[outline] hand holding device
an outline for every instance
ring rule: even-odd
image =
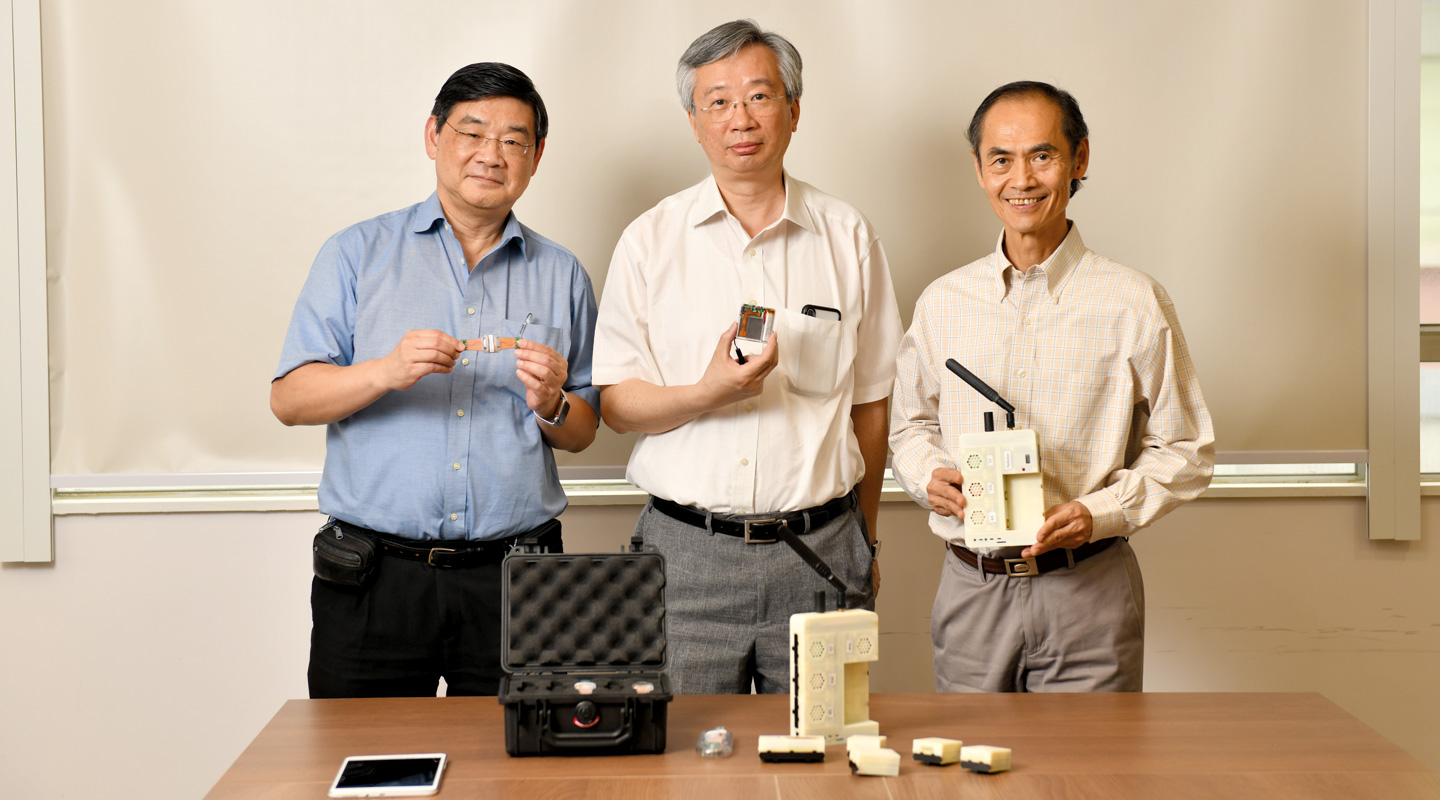
[[[437,793],[446,763],[446,754],[440,753],[423,754],[355,756],[345,758],[327,794],[333,798],[374,797],[409,797],[433,795]]]
[[[1089,542],[1093,533],[1093,518],[1087,506],[1077,501],[1073,500],[1053,507],[1045,511],[1045,519],[1036,534],[1036,543],[1022,552],[1022,557],[1031,558],[1053,549],[1073,549]]]
[[[450,373],[454,366],[456,357],[463,349],[458,339],[437,330],[411,330],[406,333],[389,354],[383,357],[385,386],[390,390],[403,391],[408,389],[425,376],[434,373]]]
[[[534,413],[544,419],[551,419],[559,416],[559,409],[566,404],[563,393],[563,386],[568,376],[568,363],[564,357],[552,348],[533,340],[519,339],[515,351],[517,377],[526,388],[526,404]]]
[[[927,500],[935,512],[943,516],[963,517],[966,501],[961,487],[964,479],[962,474],[959,470],[941,467],[932,471],[932,478],[926,488]]]
[[[773,332],[762,350],[742,363],[737,362],[731,355],[731,348],[737,340],[737,324],[732,324],[720,337],[710,363],[697,384],[707,393],[710,407],[715,408],[758,395],[763,391],[765,379],[779,363],[778,343]]]

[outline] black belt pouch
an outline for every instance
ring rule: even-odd
[[[341,586],[362,587],[367,585],[377,567],[379,558],[377,537],[372,534],[354,529],[344,530],[332,520],[315,535],[313,543],[313,566],[316,577]]]

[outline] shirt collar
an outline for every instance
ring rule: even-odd
[[[443,228],[447,221],[438,197],[438,192],[433,192],[419,207],[414,218],[412,229],[414,233],[427,233],[439,228]],[[527,247],[522,227],[512,210],[507,216],[500,240],[496,248],[497,251],[512,239],[517,240],[522,256],[526,255]]]
[[[812,233],[817,230],[806,200],[805,194],[806,185],[794,179],[785,171],[783,177],[786,194],[785,204],[781,219],[787,220]],[[702,183],[699,196],[692,210],[688,223],[693,228],[711,220],[717,215],[729,212],[712,174]]]
[[[1037,266],[1045,275],[1048,293],[1054,301],[1058,301],[1061,289],[1080,261],[1086,250],[1077,225],[1071,222],[1068,233],[1060,245],[1046,260]],[[1007,291],[1005,276],[1006,269],[1014,266],[1004,252],[1004,230],[999,235],[993,257],[993,275],[997,291],[997,300],[1003,300]]]

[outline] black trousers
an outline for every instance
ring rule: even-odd
[[[501,559],[462,569],[434,568],[420,561],[382,555],[375,575],[366,588],[345,587],[316,578],[312,580],[312,632],[308,678],[310,698],[435,696],[441,676],[446,680],[448,696],[495,695],[504,672],[501,663]],[[558,529],[537,541],[552,552],[561,552],[561,537]]]

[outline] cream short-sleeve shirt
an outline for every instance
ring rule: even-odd
[[[781,218],[751,239],[727,209],[712,177],[664,200],[629,225],[617,245],[602,295],[596,333],[593,381],[599,387],[635,378],[659,385],[690,385],[700,380],[720,338],[746,303],[775,309],[779,362],[759,395],[704,414],[668,432],[640,436],[629,460],[627,480],[653,495],[718,513],[739,514],[792,511],[817,505],[847,493],[863,477],[864,465],[850,419],[851,406],[882,399],[890,395],[902,329],[885,254],[869,222],[853,207],[786,175],[786,204]],[[807,304],[840,310],[840,321],[802,315]]]

